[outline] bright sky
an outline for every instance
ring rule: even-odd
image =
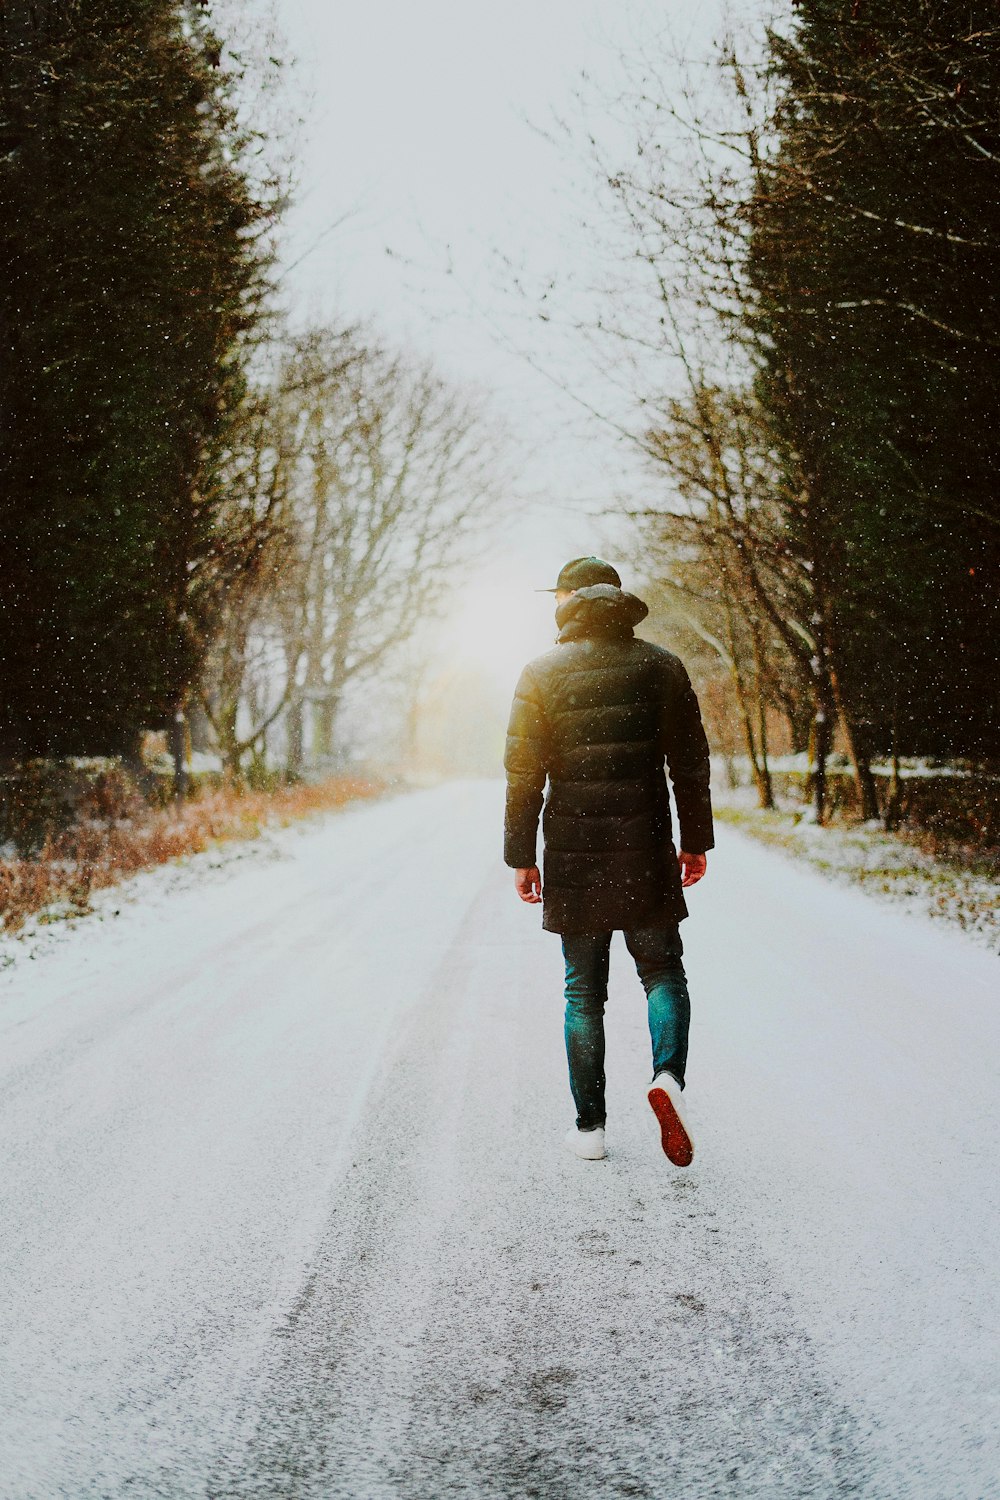
[[[473,582],[489,592],[488,616],[500,627],[509,610],[523,610],[531,628],[512,632],[511,652],[523,656],[530,636],[542,650],[551,638],[551,607],[529,591],[552,580],[565,558],[601,549],[602,528],[591,516],[608,504],[628,468],[628,457],[560,391],[503,345],[513,342],[548,363],[543,327],[515,312],[496,263],[498,252],[534,276],[586,267],[591,243],[579,220],[587,211],[588,166],[545,137],[556,118],[572,116],[583,72],[597,89],[613,93],[620,75],[619,54],[668,27],[676,40],[704,52],[721,29],[719,0],[506,0],[502,6],[480,0],[273,0],[284,53],[296,58],[294,96],[305,122],[298,148],[300,187],[284,231],[287,294],[294,310],[343,318],[376,318],[388,337],[433,357],[445,373],[484,392],[513,436],[518,488],[532,497],[528,510],[499,531],[491,560]],[[467,591],[455,608],[466,621],[472,616]]]

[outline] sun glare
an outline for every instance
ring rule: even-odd
[[[476,668],[500,685],[513,688],[521,668],[528,660],[544,651],[552,644],[555,635],[553,595],[535,592],[520,583],[507,587],[492,584],[470,589],[461,595],[446,628],[444,648],[448,658],[453,664]]]

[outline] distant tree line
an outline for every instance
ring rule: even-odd
[[[262,125],[246,118],[242,62],[221,40],[206,0],[0,0],[0,760],[99,754],[136,757],[144,730],[168,730],[181,773],[189,718],[194,714],[235,776],[264,755],[279,719],[292,775],[310,758],[330,756],[345,690],[381,671],[440,597],[447,566],[462,550],[489,488],[484,428],[475,406],[416,361],[399,357],[370,331],[315,329],[290,334],[277,315],[272,272],[284,184],[270,170]]]
[[[767,725],[780,713],[794,749],[811,749],[818,812],[825,806],[824,765],[835,734],[852,759],[863,811],[882,814],[870,768],[874,756],[1000,757],[1000,502],[1000,16],[988,0],[800,0],[785,22],[767,30],[760,52],[725,44],[719,72],[726,91],[705,90],[695,73],[679,93],[657,58],[645,58],[629,107],[636,149],[630,162],[602,162],[603,184],[651,295],[639,308],[613,284],[598,326],[613,351],[618,382],[627,356],[643,416],[636,434],[654,469],[670,477],[662,498],[634,511],[640,554],[661,580],[673,618],[725,668],[762,803],[770,802]]]

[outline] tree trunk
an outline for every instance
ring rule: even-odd
[[[187,722],[183,704],[178,704],[168,726],[168,744],[173,764],[173,795],[176,800],[182,800],[188,795],[190,780],[188,771],[189,753],[189,746]]]
[[[202,703],[196,698],[188,705],[187,718],[189,739],[192,751],[207,752],[214,748],[211,725]]]
[[[811,790],[816,825],[822,826],[826,822],[827,800],[827,759],[830,750],[833,718],[832,696],[826,666],[825,654],[821,637],[817,636],[817,653],[812,660],[814,679],[815,706],[810,738]],[[815,616],[812,624],[817,625],[818,621]]]
[[[830,680],[834,701],[854,773],[862,818],[866,821],[879,818],[879,809],[877,795],[868,755],[862,744],[859,728],[846,706],[842,692],[838,673],[831,668]]]
[[[331,752],[333,720],[333,707],[329,698],[325,696],[315,702],[312,741],[312,757],[315,762],[320,763],[328,760]]]
[[[754,662],[754,681],[758,727],[758,741],[760,757],[760,780],[758,786],[760,805],[763,809],[774,809],[773,785],[768,760],[767,704],[764,683],[763,660],[763,649],[759,630],[755,624],[752,631]]]
[[[826,817],[826,763],[829,750],[830,725],[828,715],[821,701],[818,700],[814,720],[814,741],[813,798],[815,813],[815,820],[818,825],[823,825]]]
[[[763,809],[773,806],[771,795],[769,775],[761,765],[758,752],[752,716],[743,681],[737,665],[734,660],[731,673],[735,688],[748,758],[750,762],[759,805]]]
[[[748,758],[750,762],[759,805],[763,810],[773,805],[770,795],[769,777],[765,777],[759,760],[751,710],[739,664],[733,606],[723,573],[722,595],[725,606],[729,668],[736,694]]]
[[[314,711],[313,742],[313,757],[318,762],[329,762],[334,752],[334,734],[340,699],[333,693],[328,692],[316,702]]]
[[[238,703],[233,701],[224,705],[217,720],[217,731],[220,753],[227,776],[234,787],[242,788],[243,782],[242,755],[237,730]]]
[[[884,826],[887,832],[892,832],[899,824],[902,806],[902,782],[899,752],[898,729],[898,691],[894,693],[891,730],[892,740],[891,745],[892,775],[884,818]]]
[[[293,699],[288,708],[285,721],[287,741],[286,762],[286,775],[289,781],[299,781],[302,776],[304,749],[304,712],[302,699],[298,697]]]

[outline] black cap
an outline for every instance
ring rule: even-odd
[[[573,591],[600,584],[606,584],[621,588],[621,579],[615,568],[600,558],[591,556],[573,559],[562,567],[558,576],[556,585],[552,588],[536,591],[541,592]]]

